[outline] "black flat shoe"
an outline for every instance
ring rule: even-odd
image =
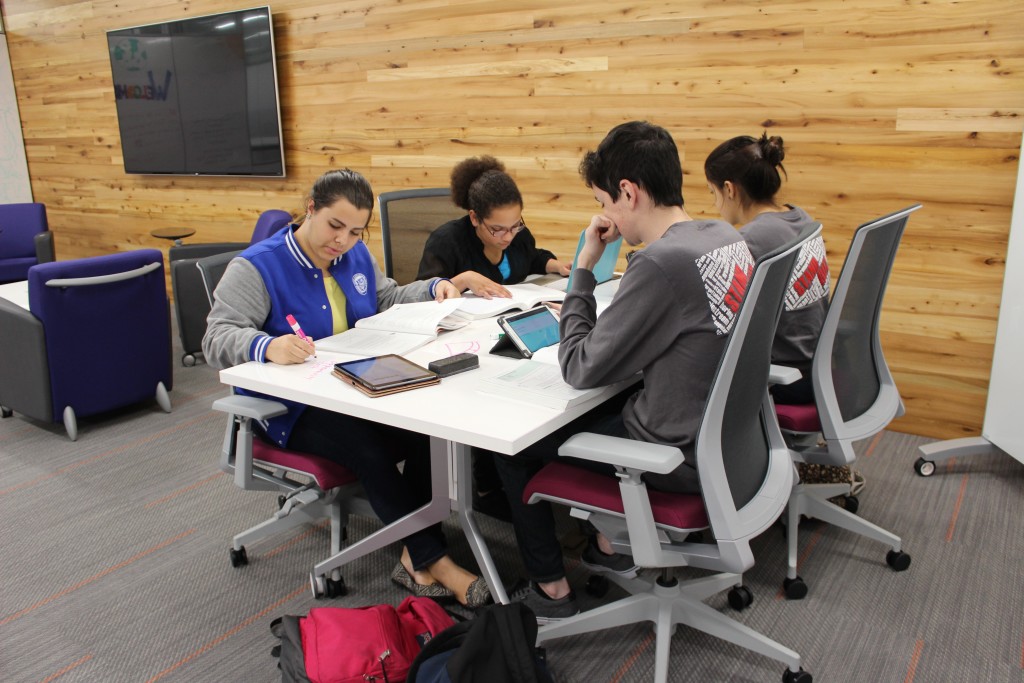
[[[391,575],[391,580],[398,585],[401,586],[417,597],[425,597],[437,599],[449,598],[453,598],[454,594],[450,589],[439,583],[426,585],[416,583],[412,576],[408,572],[400,561],[396,566]]]

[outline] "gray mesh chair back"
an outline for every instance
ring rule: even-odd
[[[196,265],[200,272],[203,285],[209,306],[213,307],[213,293],[231,260],[240,254],[242,250],[224,252],[196,260]]]
[[[835,288],[813,361],[812,376],[823,436],[827,441],[847,443],[871,436],[882,429],[894,418],[903,414],[903,405],[881,349],[879,325],[884,294],[899,243],[911,213],[922,207],[918,204],[862,225],[856,231]],[[850,448],[843,459],[852,463],[853,455]]]
[[[382,193],[379,197],[385,275],[396,280],[400,284],[408,284],[416,279],[425,242],[432,231],[441,225],[466,213],[452,203],[449,188],[425,188]]]
[[[696,444],[696,456],[703,494],[712,529],[716,535],[723,533],[746,536],[772,523],[781,511],[781,506],[772,517],[755,504],[748,514],[745,509],[766,485],[769,477],[784,476],[780,471],[771,472],[772,458],[789,466],[789,454],[767,397],[772,345],[793,269],[801,247],[821,234],[821,224],[807,227],[795,240],[759,258],[751,277],[707,400]],[[714,482],[728,483],[727,489],[714,488]],[[734,516],[734,520],[723,525],[721,520]]]

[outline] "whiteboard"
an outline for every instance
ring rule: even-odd
[[[1022,145],[1016,190],[1012,214],[1001,303],[988,397],[982,433],[983,437],[1024,464],[1024,413],[1021,393],[1024,388],[1024,298],[1024,211],[1024,138]]]
[[[32,195],[16,97],[6,38],[6,34],[0,31],[0,203],[32,202]]]

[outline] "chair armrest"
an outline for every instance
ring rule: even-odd
[[[139,277],[162,267],[162,263],[153,262],[132,270],[104,275],[72,278],[61,278],[49,280],[44,283],[48,287],[70,287],[87,286],[117,282]]]
[[[38,420],[52,421],[52,399],[44,329],[41,321],[28,310],[5,299],[0,299],[0,404]]]
[[[623,438],[591,433],[580,433],[571,437],[559,447],[558,455],[569,456],[609,464],[614,466],[660,474],[670,473],[684,463],[684,454],[677,448],[664,445]]]
[[[46,263],[55,261],[55,251],[53,235],[51,231],[48,230],[38,234],[34,238],[34,242],[36,253],[38,263]]]
[[[768,380],[769,384],[775,384],[788,385],[800,380],[802,376],[800,371],[795,368],[775,364],[771,364]]]
[[[212,403],[212,407],[217,410],[255,420],[264,420],[287,413],[287,407],[282,403],[268,399],[241,395],[233,395],[218,399]]]

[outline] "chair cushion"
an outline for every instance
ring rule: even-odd
[[[323,491],[356,482],[357,478],[352,472],[343,466],[319,456],[284,449],[273,446],[259,439],[253,438],[253,459],[299,472],[310,476],[315,480],[318,487]]]
[[[797,432],[816,432],[821,431],[821,427],[817,409],[815,403],[790,405],[776,404],[775,409],[779,425],[783,430]]]
[[[531,479],[524,493],[523,500],[527,503],[533,494],[537,493],[576,502],[588,507],[624,514],[624,509],[617,479],[561,462],[552,462],[547,465]],[[699,529],[707,527],[709,523],[702,498],[697,494],[681,494],[658,491],[648,488],[648,494],[656,523],[678,529]]]

